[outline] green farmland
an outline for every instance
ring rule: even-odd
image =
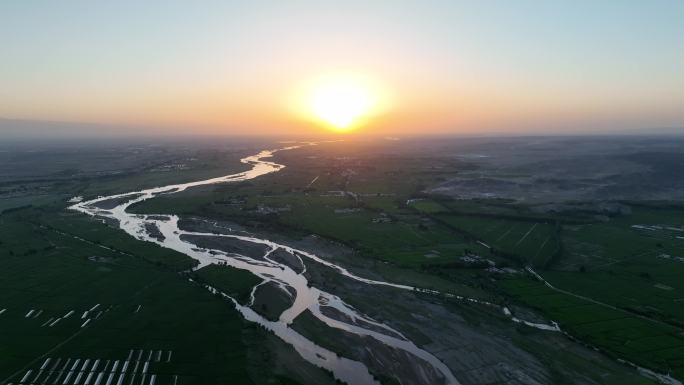
[[[255,370],[278,384],[296,383],[281,374],[263,372],[261,360],[253,361],[250,351],[261,349],[254,345],[268,336],[247,322],[224,300],[211,294],[200,285],[191,285],[179,272],[193,265],[188,257],[145,243],[129,241],[125,234],[104,226],[92,226],[90,220],[77,214],[63,213],[57,216],[49,210],[24,209],[0,216],[0,272],[0,312],[0,381],[18,381],[28,369],[37,371],[48,357],[55,366],[54,380],[58,370],[79,360],[100,360],[101,368],[140,354],[140,361],[150,361],[149,372],[155,374],[157,384],[215,384],[219,383],[252,384],[250,373]],[[234,270],[230,283],[235,290],[245,292],[253,283],[253,275]],[[200,270],[203,281],[219,286],[225,277],[218,273],[206,274]],[[133,380],[130,374],[125,381]]]
[[[684,376],[684,336],[680,328],[642,318],[635,314],[601,305],[563,293],[556,292],[533,280],[507,280],[502,283],[502,287],[515,298],[540,310],[559,323],[564,330],[574,337],[600,348],[608,353],[661,372],[671,373],[676,377]]]
[[[546,223],[483,218],[443,214],[437,216],[440,220],[449,225],[464,231],[475,236],[496,250],[500,250],[519,258],[525,263],[537,266],[544,266],[558,249],[556,226]]]

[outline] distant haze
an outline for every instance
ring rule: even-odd
[[[292,97],[300,86],[316,76],[342,71],[358,73],[373,79],[391,98],[391,106],[357,132],[376,135],[459,134],[683,133],[684,121],[684,2],[676,0],[622,1],[495,0],[491,1],[360,1],[332,2],[308,1],[129,1],[96,2],[81,0],[63,2],[45,1],[5,1],[0,4],[0,118],[0,138],[30,137],[150,135],[303,135],[324,133],[323,129],[291,112]]]

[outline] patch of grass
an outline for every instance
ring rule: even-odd
[[[198,270],[193,273],[194,277],[198,282],[208,284],[236,299],[238,301],[243,304],[249,301],[251,291],[253,287],[261,283],[261,279],[247,271],[237,269],[229,266],[209,265]]]
[[[410,206],[421,212],[429,214],[447,212],[448,210],[444,205],[432,200],[423,199],[419,200],[416,200],[411,203]]]
[[[446,214],[438,214],[436,218],[477,238],[481,239],[495,250],[516,256],[524,263],[543,267],[559,248],[556,226],[548,223],[525,221],[518,221],[507,219],[486,218],[473,216]]]
[[[684,375],[684,362],[678,354],[684,350],[684,339],[679,329],[638,317],[626,312],[609,308],[562,293],[556,292],[539,282],[528,279],[510,279],[501,281],[499,286],[515,298],[538,309],[560,324],[561,328],[578,338],[600,348],[608,353],[663,373],[671,373],[679,379]]]
[[[43,362],[37,358],[49,352],[48,357],[76,357],[106,360],[125,359],[131,349],[174,351],[170,362],[151,363],[149,372],[159,374],[159,381],[170,380],[171,375],[179,375],[179,383],[190,384],[226,383],[251,384],[245,369],[245,350],[241,333],[245,322],[229,304],[197,285],[192,285],[173,270],[132,253],[142,253],[148,245],[130,238],[127,245],[119,244],[116,250],[105,249],[90,238],[77,239],[65,232],[55,231],[55,223],[44,224],[38,211],[28,220],[25,211],[0,217],[0,233],[3,237],[0,249],[0,308],[7,309],[0,317],[0,380],[4,380],[22,367],[38,369]],[[88,218],[67,216],[60,219],[61,228],[73,229],[100,228],[91,232],[78,233],[83,236],[96,235],[104,237],[118,232]],[[71,311],[75,312],[52,327],[43,325],[51,318],[63,317]],[[21,371],[9,382],[16,382],[26,371]],[[87,327],[81,328],[85,318],[91,320]],[[100,304],[83,318],[82,313]],[[38,316],[25,317],[31,309]]]

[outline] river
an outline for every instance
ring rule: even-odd
[[[455,385],[459,383],[446,365],[433,355],[417,346],[398,331],[361,313],[344,302],[340,297],[311,285],[304,274],[307,263],[317,263],[333,269],[342,275],[367,285],[379,285],[392,287],[398,290],[417,290],[413,287],[360,277],[341,267],[310,252],[300,250],[259,237],[233,234],[222,234],[187,231],[179,228],[179,217],[174,215],[145,215],[129,213],[127,209],[132,205],[161,195],[172,194],[197,186],[245,181],[282,170],[285,166],[268,160],[275,152],[290,150],[315,143],[306,143],[273,150],[265,150],[242,159],[242,163],[252,166],[249,170],[225,176],[192,182],[151,188],[76,202],[69,208],[91,216],[113,220],[122,230],[139,240],[151,242],[187,255],[198,262],[197,269],[213,264],[226,265],[251,272],[267,283],[277,285],[292,297],[292,305],[282,313],[277,321],[268,320],[249,307],[207,285],[208,290],[220,294],[233,305],[246,320],[259,324],[293,347],[306,361],[330,371],[336,379],[354,385],[379,384],[363,363],[342,357],[304,337],[290,327],[296,317],[307,310],[330,328],[372,338],[394,349],[402,350],[425,362],[419,375],[427,384],[437,379],[444,384]],[[198,237],[221,237],[266,246],[266,253],[258,258],[202,247],[192,243],[191,238]],[[277,250],[297,257],[304,267],[304,271],[296,272],[287,265],[268,257]],[[333,318],[323,312],[326,308],[344,316]],[[115,206],[101,205],[106,201],[116,202]]]

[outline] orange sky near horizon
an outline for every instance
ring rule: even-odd
[[[351,1],[344,8],[312,1],[254,3],[250,2],[212,3],[200,7],[184,2],[123,2],[95,4],[83,1],[35,6],[19,2],[0,3],[0,44],[5,47],[0,69],[0,118],[103,123],[112,125],[157,127],[146,131],[169,134],[302,134],[330,132],[320,119],[302,112],[300,89],[323,75],[353,73],[371,80],[383,104],[370,110],[350,132],[383,135],[437,133],[563,133],[624,130],[653,127],[684,127],[684,49],[684,28],[676,16],[684,5],[656,0],[652,4],[600,3],[589,1],[543,3],[524,0],[514,6],[506,1],[474,2]]]

